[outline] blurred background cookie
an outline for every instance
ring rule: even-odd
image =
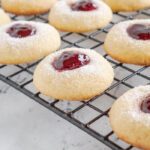
[[[110,8],[103,2],[99,0],[73,0],[67,1],[69,0],[65,0],[63,1],[58,1],[52,8],[50,12],[49,18],[49,22],[58,29],[63,31],[74,32],[85,32],[98,29],[104,27],[108,25],[112,18],[112,12]]]
[[[150,7],[150,0],[102,0],[105,2],[112,8],[113,12],[124,11],[133,11],[142,9]]]
[[[49,11],[52,6],[57,0],[1,0],[1,4],[3,9],[8,12],[11,13],[18,15],[33,15],[45,13]]]

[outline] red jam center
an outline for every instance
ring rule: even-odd
[[[98,9],[97,8],[96,4],[92,2],[89,0],[83,0],[83,1],[73,4],[72,4],[71,8],[73,9],[71,10],[78,11],[90,11]]]
[[[139,40],[150,40],[150,25],[139,24],[135,24],[131,26],[127,29],[128,34],[133,38]]]
[[[90,58],[85,54],[83,54],[79,52],[67,51],[68,52],[64,52],[57,58],[56,58],[52,64],[55,69],[59,71],[72,70],[83,66],[88,64],[90,62]]]
[[[141,110],[146,113],[150,113],[150,96],[146,97],[146,99],[142,102],[141,106]]]
[[[30,26],[32,25],[26,24],[16,24],[12,26],[7,30],[7,32],[11,37],[20,38],[24,38],[25,37],[34,35],[36,32],[36,31],[35,27]]]

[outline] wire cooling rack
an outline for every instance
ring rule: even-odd
[[[87,102],[69,102],[50,99],[37,91],[34,87],[32,83],[32,76],[35,68],[39,61],[35,62],[31,64],[19,65],[0,65],[0,80],[6,83],[28,96],[42,105],[73,124],[89,134],[106,145],[108,149],[119,150],[137,150],[137,149],[126,143],[118,139],[113,132],[110,126],[108,118],[108,113],[111,106],[114,101],[121,95],[128,90],[136,86],[150,84],[150,68],[132,65],[122,64],[116,61],[107,55],[106,54],[103,49],[103,45],[105,37],[108,32],[113,25],[121,21],[132,19],[137,19],[150,18],[150,9],[141,11],[129,13],[115,13],[112,21],[106,28],[92,32],[88,33],[79,33],[81,34],[72,33],[60,32],[61,36],[62,44],[61,48],[72,47],[72,46],[81,47],[91,48],[95,50],[104,56],[112,65],[114,69],[115,73],[115,79],[111,87],[102,94],[93,98]],[[31,20],[43,22],[47,22],[47,14],[36,16],[32,16],[28,17],[11,15],[12,20]]]

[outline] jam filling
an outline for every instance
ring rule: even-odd
[[[150,25],[139,24],[135,24],[131,26],[127,29],[128,34],[133,38],[139,40],[150,40]]]
[[[54,60],[52,64],[55,69],[59,71],[71,70],[82,67],[82,66],[86,65],[90,62],[90,58],[85,54],[83,54],[79,52],[70,51],[66,51],[62,53],[59,57]]]
[[[97,9],[97,7],[95,3],[91,2],[91,0],[84,0],[82,1],[81,1],[77,3],[72,4],[71,8],[72,8],[73,11],[92,11]]]
[[[23,38],[34,35],[36,32],[36,28],[28,24],[16,24],[12,26],[7,30],[7,33],[12,37],[19,38]]]
[[[145,113],[150,113],[150,96],[146,97],[146,99],[142,102],[141,106],[141,110]]]

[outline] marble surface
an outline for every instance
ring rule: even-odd
[[[92,137],[82,131],[68,122],[59,117],[55,114],[45,108],[19,92],[0,81],[0,119],[0,150],[110,150],[110,149]]]

